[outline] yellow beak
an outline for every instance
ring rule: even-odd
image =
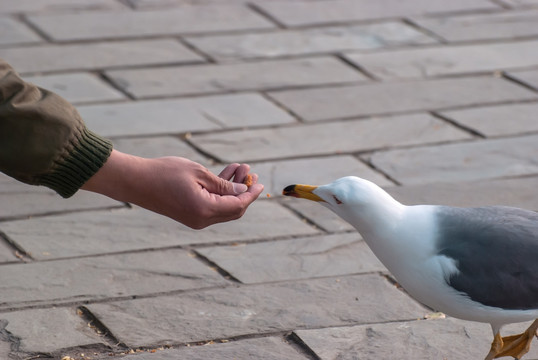
[[[324,202],[324,200],[312,192],[318,187],[316,186],[297,184],[293,184],[295,185],[290,185],[285,188],[282,193],[283,195],[306,199],[313,201]]]

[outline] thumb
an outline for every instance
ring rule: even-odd
[[[241,183],[237,183],[229,181],[214,175],[209,179],[206,185],[206,189],[210,192],[215,193],[219,195],[238,195],[247,191],[248,189],[247,185]]]

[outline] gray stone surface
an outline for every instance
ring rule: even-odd
[[[287,113],[258,94],[227,95],[173,100],[157,100],[112,104],[102,104],[77,107],[85,121],[92,130],[102,135],[109,136],[176,134],[190,132],[213,130],[224,128],[234,128],[246,126],[257,126],[283,124],[295,122],[294,118]]]
[[[139,98],[167,95],[186,95],[221,92],[235,90],[273,89],[294,86],[302,86],[326,84],[359,82],[366,79],[363,75],[336,59],[325,57],[316,58],[298,59],[215,65],[204,65],[135,70],[123,70],[106,72],[118,86]]]
[[[331,233],[349,231],[355,231],[355,229],[348,223],[339,217],[334,213],[321,205],[310,201],[286,198],[282,200],[284,204],[298,213],[303,217],[307,219],[317,226]],[[336,178],[326,182],[327,183],[334,181]]]
[[[114,9],[125,8],[119,2],[112,0],[94,0],[90,3],[85,0],[41,0],[37,1],[33,0],[17,0],[15,1],[3,1],[0,5],[0,13],[15,13],[28,12],[51,11],[75,11],[103,9]]]
[[[186,6],[175,9],[149,11],[95,12],[53,15],[37,15],[28,17],[31,22],[55,40],[64,41],[91,39],[116,38],[142,36],[167,35],[221,31],[275,28],[273,24],[246,6]]]
[[[4,206],[0,207],[0,220],[19,217],[27,217],[61,212],[85,210],[111,208],[124,207],[123,203],[119,202],[98,194],[82,191],[77,192],[74,196],[68,199],[64,199],[59,195],[53,191],[43,187],[36,187],[16,182],[14,181],[0,183],[0,202],[4,204],[13,204],[10,206]],[[14,183],[11,185],[7,184]]]
[[[197,152],[178,137],[168,136],[161,136],[159,137],[127,138],[114,139],[113,143],[115,148],[119,151],[138,156],[148,158],[154,158],[168,156],[177,156],[186,158],[199,163],[207,167],[208,166],[213,165],[213,162],[209,159]]]
[[[442,115],[464,126],[472,129],[488,137],[499,136],[515,135],[533,132],[538,132],[538,121],[536,121],[536,114],[538,111],[538,103],[526,103],[524,104],[514,104],[486,107],[480,107],[468,109],[441,112]]]
[[[280,360],[284,359],[291,360],[305,360],[309,358],[305,355],[301,354],[288,343],[279,338],[272,337],[268,338],[249,339],[238,341],[228,342],[221,344],[212,344],[194,347],[182,347],[171,350],[158,351],[154,353],[145,353],[125,356],[126,360],[175,360],[179,359],[200,360],[214,359],[225,360],[244,360],[251,359]]]
[[[404,184],[419,184],[435,182],[451,182],[468,181],[538,174],[538,165],[535,160],[535,155],[538,150],[538,135],[527,136],[442,145],[410,149],[392,150],[375,153],[369,157],[373,164]]]
[[[272,197],[276,197],[280,196],[284,187],[291,184],[302,183],[300,184],[308,183],[314,185],[328,183],[337,178],[353,174],[370,180],[382,185],[387,185],[392,184],[386,178],[370,168],[356,158],[346,155],[340,156],[330,156],[318,158],[312,158],[292,160],[286,160],[256,163],[250,163],[251,167],[251,171],[259,175],[259,181],[265,185],[264,193],[268,193]]]
[[[243,283],[256,283],[287,280],[303,279],[328,276],[339,276],[349,274],[367,273],[387,270],[375,256],[356,232],[346,234],[337,234],[287,240],[275,242],[267,242],[245,245],[205,248],[196,250],[226,270]]]
[[[384,147],[431,143],[455,140],[467,139],[471,136],[444,122],[425,114],[390,117],[350,121],[345,121],[266,129],[229,132],[222,134],[209,134],[193,135],[192,142],[197,146],[226,162],[231,161],[256,161],[268,159],[299,157],[297,156],[349,153]]]
[[[301,339],[323,360],[339,359],[343,360],[368,359],[372,357],[383,359],[389,359],[393,358],[425,360],[438,359],[465,360],[470,359],[480,359],[486,356],[489,351],[492,338],[490,325],[447,318],[445,319],[423,320],[406,322],[366,325],[314,330],[301,330],[296,332]],[[530,358],[538,356],[538,351],[536,347],[524,358]],[[522,332],[526,327],[519,325],[517,331]]]
[[[367,0],[326,0],[311,2],[265,2],[258,5],[281,22],[289,26],[307,25],[377,19],[398,18],[418,14],[427,14],[449,12],[456,12],[480,10],[490,10],[501,9],[492,2],[481,0],[456,0],[448,2],[441,0],[413,0],[404,2],[396,0],[381,0],[372,2]]]
[[[170,249],[165,251],[123,254],[93,258],[84,258],[9,265],[3,265],[0,274],[0,309],[11,309],[31,305],[58,304],[67,302],[80,301],[148,294],[168,291],[200,288],[224,284],[227,282],[219,274],[191,257],[184,250]]]
[[[164,8],[185,5],[202,5],[215,4],[225,5],[250,4],[263,3],[273,1],[280,2],[283,0],[127,0],[128,3],[136,9]],[[289,1],[319,1],[317,0],[286,0]],[[531,0],[518,0],[521,1],[533,1]]]
[[[144,346],[150,343],[157,344],[178,343],[222,339],[247,334],[255,331],[261,334],[293,329],[310,328],[368,323],[372,321],[386,321],[390,319],[407,320],[423,317],[426,310],[420,306],[379,275],[360,275],[335,278],[328,278],[271,284],[231,287],[184,293],[180,296],[167,296],[138,300],[89,305],[88,308],[99,317],[118,339],[130,346]]]
[[[513,69],[529,67],[538,62],[538,41],[534,40],[521,42],[464,45],[445,47],[400,50],[392,52],[382,52],[367,54],[348,54],[347,58],[358,64],[377,77],[383,79],[429,77],[443,75],[489,73],[506,69]]]
[[[35,84],[43,88],[54,92],[63,97],[70,102],[75,103],[94,102],[101,101],[122,100],[127,98],[120,92],[93,75],[85,73],[72,73],[70,74],[62,74],[39,76],[25,76],[24,80]]]
[[[394,82],[369,84],[353,86],[331,87],[301,90],[292,90],[273,92],[269,95],[307,121],[313,121],[337,118],[427,110],[443,109],[473,105],[488,104],[518,100],[537,99],[538,95],[530,91],[501,78],[489,77],[465,77],[467,78],[442,79],[423,81]]]
[[[518,81],[520,81],[524,84],[531,87],[536,90],[538,91],[538,70],[529,70],[527,71],[508,72],[510,76]]]
[[[213,57],[222,60],[245,58],[271,57],[327,53],[333,53],[338,51],[372,49],[396,46],[418,44],[428,44],[435,43],[435,40],[429,37],[407,25],[395,21],[377,24],[314,28],[257,33],[207,36],[187,37],[187,41]]]
[[[5,319],[8,323],[5,329],[20,340],[18,351],[30,353],[35,352],[52,353],[64,348],[90,345],[104,343],[104,339],[100,338],[88,325],[86,321],[78,315],[76,309],[70,308],[55,308],[51,309],[38,309],[12,312],[8,313],[0,313],[0,322]]]
[[[538,28],[536,24],[538,20],[538,11],[526,10],[527,11],[495,13],[461,16],[447,16],[431,18],[417,18],[411,19],[420,26],[429,30],[449,41],[469,41],[499,39],[508,39],[524,37],[530,37],[538,35]]]
[[[519,7],[538,6],[538,1],[536,0],[503,0],[501,1],[509,6],[510,6],[518,8]]]
[[[204,112],[190,106],[181,101],[173,100],[155,100],[146,102],[135,102],[115,104],[99,104],[79,107],[78,109],[82,117],[92,130],[104,136],[120,136],[174,134],[178,134],[193,131],[200,131],[220,128],[220,124],[216,123],[211,116],[205,116]]]
[[[312,235],[320,232],[298,219],[287,209],[272,201],[259,201],[251,207],[241,220],[234,222],[214,225],[202,231],[195,231],[165,217],[138,208],[131,210],[126,209],[107,211],[76,213],[52,217],[38,218],[25,221],[0,222],[0,229],[37,259],[49,259],[82,256],[148,249],[156,249],[189,244],[220,243],[282,237]]]
[[[27,73],[74,70],[111,68],[120,66],[155,65],[200,62],[204,60],[198,55],[188,49],[177,41],[170,39],[152,40],[115,41],[84,44],[49,45],[22,47],[2,49],[2,58],[9,62],[20,73]],[[36,57],[40,61],[35,61]]]
[[[538,176],[530,176],[528,177],[489,180],[482,180],[471,182],[442,182],[427,184],[411,185],[385,188],[387,191],[399,201],[407,205],[426,204],[445,205],[452,206],[471,207],[497,205],[501,205],[517,207],[538,211],[538,198],[535,191],[538,187]]]
[[[40,37],[36,33],[31,30],[24,24],[12,18],[6,17],[0,17],[0,46],[8,45],[21,44],[27,44],[38,43],[42,41]],[[0,9],[3,7],[0,5]]]
[[[19,260],[15,257],[15,250],[13,249],[5,243],[5,241],[1,238],[2,234],[2,227],[0,223],[0,263],[15,262]]]

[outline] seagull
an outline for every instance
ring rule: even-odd
[[[538,213],[511,207],[497,206],[470,208],[428,205],[404,206],[373,182],[349,175],[326,185],[318,186],[296,184],[288,186],[283,190],[283,195],[312,200],[328,208],[355,227],[374,253],[408,293],[420,302],[431,308],[451,316],[466,320],[489,323],[493,331],[494,339],[485,360],[508,356],[519,359],[528,352],[533,339],[538,333]],[[500,335],[501,328],[507,324],[534,320],[533,324],[522,334],[504,337]]]

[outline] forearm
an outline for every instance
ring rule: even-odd
[[[91,177],[95,174],[107,159],[112,149],[111,143],[87,129],[75,108],[60,96],[22,80],[14,70],[0,58],[0,171],[21,181],[35,185],[44,185],[53,189],[65,197],[69,197],[75,192]]]

